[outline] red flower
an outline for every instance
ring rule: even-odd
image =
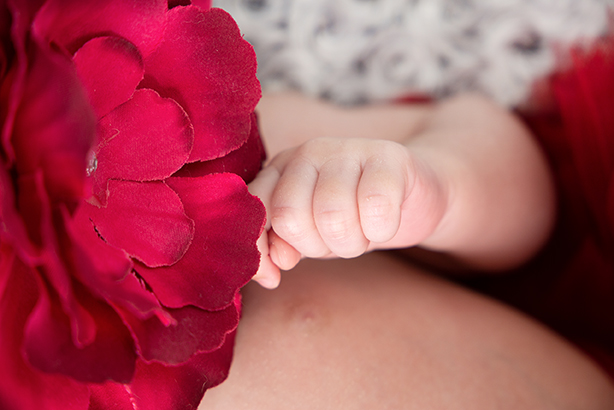
[[[219,9],[210,9],[208,0],[192,1],[142,0],[0,0],[0,370],[0,409],[183,409],[197,406],[205,389],[223,381],[228,371],[240,304],[238,289],[256,272],[260,258],[255,243],[264,223],[264,209],[259,200],[248,193],[245,183],[255,177],[264,156],[253,111],[261,92],[255,76],[255,55],[230,17]]]

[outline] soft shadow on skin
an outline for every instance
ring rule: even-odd
[[[207,392],[199,409],[223,410],[400,409],[580,409],[610,410],[614,408],[614,389],[605,375],[588,359],[558,337],[519,313],[488,299],[429,275],[385,253],[372,253],[352,260],[302,261],[296,269],[283,274],[281,287],[271,292],[251,283],[244,289],[244,315],[239,328],[234,360],[228,381]]]

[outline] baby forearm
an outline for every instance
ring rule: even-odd
[[[436,108],[426,126],[425,132],[407,142],[410,149],[436,171],[445,188],[447,208],[443,217],[435,230],[421,245],[430,249],[449,252],[476,267],[495,270],[510,268],[526,260],[542,246],[549,234],[553,224],[555,211],[555,194],[547,163],[539,148],[527,129],[511,114],[485,99],[475,96],[461,96],[442,103]]]

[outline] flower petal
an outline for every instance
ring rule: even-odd
[[[42,209],[48,207],[45,200],[41,198],[40,192],[43,188],[42,176],[39,172],[38,174],[21,175],[15,178],[14,185],[17,195],[17,208],[20,214],[19,219],[24,222],[28,238],[37,248],[37,256],[40,256],[40,249],[43,245],[41,223],[44,211],[50,214],[50,209]]]
[[[195,6],[173,8],[168,13],[168,25],[161,43],[154,53],[145,60],[145,78],[142,86],[158,90],[162,96],[173,98],[186,110],[192,122],[195,132],[194,148],[190,157],[190,162],[218,158],[240,147],[247,140],[250,130],[250,116],[260,97],[260,86],[256,76],[256,61],[253,49],[242,37],[236,24],[226,12],[213,8],[205,13]]]
[[[31,266],[35,267],[57,294],[63,311],[68,317],[71,327],[73,342],[78,347],[84,346],[91,343],[95,337],[96,330],[94,320],[91,315],[75,298],[72,280],[68,268],[62,259],[62,249],[58,240],[56,226],[62,225],[52,207],[43,186],[41,173],[36,173],[33,177],[21,176],[20,181],[32,181],[28,186],[30,192],[21,196],[19,201],[22,208],[28,208],[37,214],[27,215],[36,219],[39,224],[41,247],[38,259]],[[23,205],[25,201],[31,202],[27,205]]]
[[[43,409],[56,410],[87,410],[89,395],[86,386],[62,375],[55,375],[44,373],[34,369],[25,361],[22,353],[23,331],[26,320],[37,300],[37,285],[34,279],[35,274],[32,269],[22,263],[17,259],[13,259],[14,263],[4,266],[8,270],[4,273],[9,275],[4,292],[0,293],[0,370],[0,406],[4,409],[12,409],[35,410]],[[1,255],[4,263],[8,254]]]
[[[89,410],[132,410],[136,407],[140,410],[180,410],[197,408],[206,390],[216,386],[225,380],[228,374],[232,358],[236,330],[226,336],[224,343],[220,348],[208,353],[198,353],[185,363],[175,366],[171,366],[154,362],[148,363],[138,359],[135,375],[131,383],[127,385],[109,382],[98,385],[90,385],[91,397],[91,402]]]
[[[87,286],[96,291],[101,287],[106,288],[103,282],[118,282],[124,279],[131,270],[133,265],[131,260],[126,253],[107,244],[97,234],[94,226],[86,213],[86,209],[83,205],[75,213],[73,217],[69,216],[67,212],[63,213],[67,234],[67,242],[63,244],[64,248],[74,247],[78,250],[69,249],[77,255],[72,255],[75,268],[80,266],[84,269],[75,269],[75,276]],[[84,251],[84,256],[76,253],[80,251]]]
[[[192,4],[198,7],[204,11],[206,11],[210,9],[212,5],[212,0],[192,0]]]
[[[21,175],[31,174],[41,169],[44,176],[46,189],[52,202],[76,202],[84,195],[86,159],[95,137],[95,117],[72,62],[59,53],[41,47],[31,41],[30,66],[24,91],[15,116],[11,139],[16,157],[17,172]]]
[[[125,252],[113,247],[101,239],[97,234],[94,226],[85,212],[85,208],[81,207],[72,218],[65,211],[64,216],[69,242],[63,245],[63,249],[70,249],[71,254],[70,258],[75,268],[74,275],[96,296],[110,302],[115,306],[125,308],[132,314],[141,319],[145,319],[155,315],[167,325],[173,320],[160,305],[156,297],[142,285],[132,271],[133,263]]]
[[[185,362],[196,353],[212,351],[220,347],[224,341],[226,334],[236,329],[239,320],[238,313],[234,305],[230,304],[227,308],[213,312],[203,310],[195,307],[189,306],[178,309],[169,309],[169,313],[175,320],[175,324],[166,327],[156,318],[145,320],[139,320],[129,315],[123,315],[135,335],[140,355],[146,361],[154,360],[168,364],[177,364]]]
[[[4,294],[7,286],[8,281],[10,277],[14,261],[16,257],[13,247],[4,241],[0,241],[0,298]]]
[[[107,180],[116,179],[138,181],[149,181],[165,179],[182,167],[188,159],[193,143],[193,130],[186,114],[173,100],[161,98],[154,90],[143,89],[136,92],[133,98],[110,113],[99,121],[99,134],[101,141],[96,153],[97,167],[94,173],[94,192],[103,204],[106,200]]]
[[[132,379],[136,358],[136,353],[132,336],[115,311],[107,304],[97,299],[82,287],[75,284],[75,293],[79,296],[79,301],[96,320],[96,339],[86,346],[78,347],[74,345],[71,336],[71,326],[68,318],[61,309],[56,295],[39,280],[39,298],[25,326],[23,347],[29,363],[46,373],[61,373],[79,381],[99,383],[110,380],[126,383]]]
[[[255,111],[252,116],[250,137],[240,148],[223,157],[214,160],[187,164],[173,176],[186,177],[196,177],[214,173],[221,173],[228,172],[237,174],[247,183],[252,181],[260,170],[263,162],[266,158],[265,150],[259,134],[258,124]]]
[[[175,192],[162,182],[150,182],[146,183],[110,180],[109,185],[109,194],[107,206],[103,208],[89,205],[88,213],[100,235],[111,245],[124,251],[151,267],[170,265],[174,264],[182,258],[192,241],[194,234],[194,222],[186,216],[181,200]]]
[[[107,114],[113,109],[130,99],[144,75],[144,68],[142,58],[136,47],[126,40],[116,37],[99,37],[89,41],[74,54],[73,60],[80,78],[86,90],[93,108],[99,119]]]
[[[18,212],[13,183],[3,163],[0,167],[0,219],[2,222],[4,232],[0,231],[0,238],[8,242],[12,243],[21,258],[29,264],[33,264],[38,257],[38,248],[30,241],[26,222]]]
[[[92,384],[88,385],[90,392],[90,401],[88,410],[135,410],[132,397],[129,392],[129,387],[126,385],[110,381],[99,384]]]
[[[31,4],[27,2],[15,0],[8,0],[2,5],[4,10],[3,22],[5,31],[2,35],[11,34],[4,37],[10,41],[12,47],[7,52],[7,57],[12,54],[13,64],[6,76],[0,84],[0,96],[3,108],[0,112],[0,132],[1,146],[9,163],[14,161],[14,153],[10,141],[14,123],[14,118],[21,100],[26,81],[26,77],[28,66],[26,40],[30,26],[31,20],[39,5]]]
[[[7,99],[3,96],[7,93],[2,91],[5,78],[14,59],[14,48],[10,41],[11,16],[5,4],[0,0],[0,38],[3,39],[0,43],[0,99],[4,101]],[[0,123],[3,124],[5,120],[4,116],[5,112],[0,115]],[[4,127],[0,127],[0,136],[1,134],[1,129]],[[6,108],[6,105],[3,109],[3,112]]]
[[[243,180],[235,174],[212,174],[197,178],[170,178],[167,182],[171,188],[177,192],[183,203],[187,215],[195,221],[196,229],[193,242],[185,255],[176,264],[155,269],[151,269],[136,263],[135,268],[148,284],[164,306],[176,308],[191,305],[207,310],[219,309],[228,305],[233,299],[237,290],[248,282],[258,268],[260,256],[256,246],[256,241],[264,225],[265,213],[264,207],[259,199],[249,193]]]
[[[206,390],[216,386],[226,379],[231,363],[235,336],[235,332],[229,334],[221,348],[209,353],[201,353],[194,356],[187,362],[178,366],[168,366],[158,363],[146,363],[142,361],[137,361],[137,368],[135,376],[129,387],[138,410],[174,410],[193,409],[197,408]]]
[[[33,24],[34,29],[41,37],[66,49],[71,55],[86,42],[95,37],[110,35],[122,37],[136,45],[144,57],[153,51],[161,38],[165,24],[167,8],[167,0],[108,0],[104,1],[94,0],[48,0],[39,12]]]

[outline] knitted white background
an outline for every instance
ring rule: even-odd
[[[438,97],[464,90],[482,91],[503,104],[511,107],[525,100],[534,81],[551,71],[557,62],[560,52],[572,44],[586,42],[606,32],[608,25],[608,8],[614,7],[614,0],[214,0],[213,5],[230,11],[246,37],[255,47],[259,61],[259,77],[265,89],[297,88],[306,93],[346,104],[387,100],[414,93],[423,93]]]

